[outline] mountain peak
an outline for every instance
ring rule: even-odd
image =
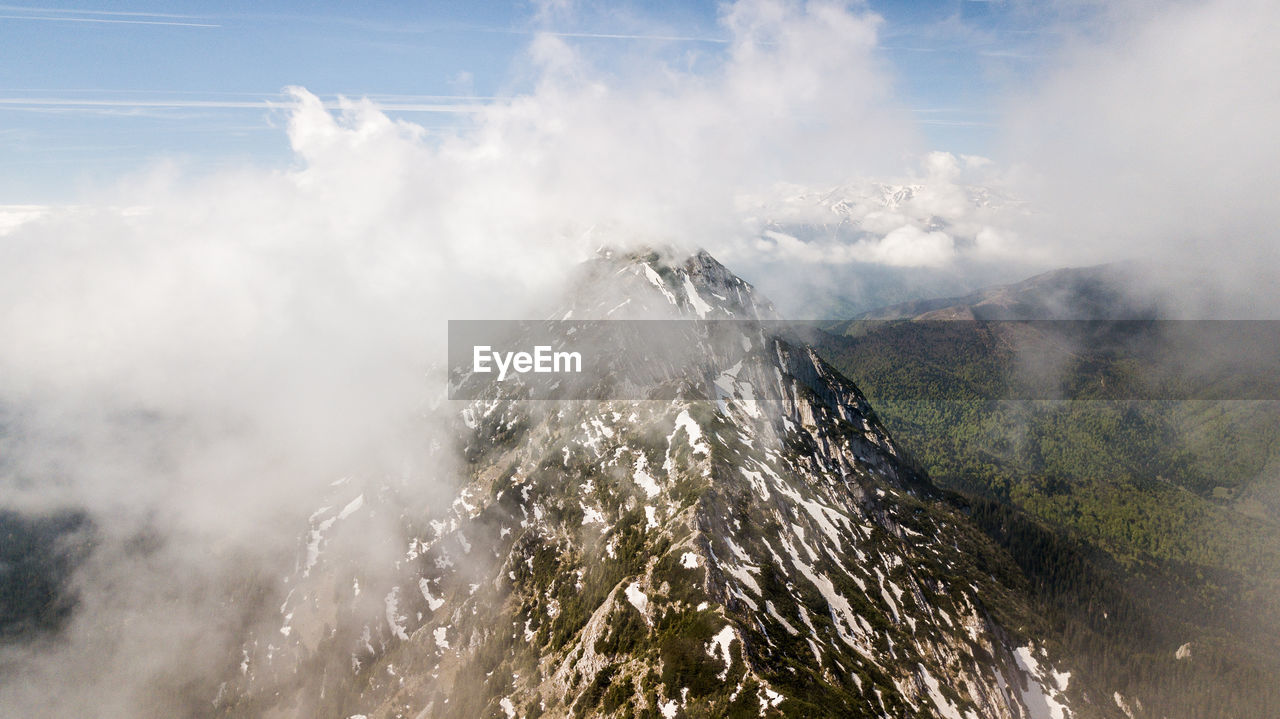
[[[807,347],[777,337],[768,322],[725,324],[736,333],[693,337],[676,357],[692,390],[669,400],[526,401],[484,398],[461,406],[456,438],[464,456],[453,501],[409,513],[387,486],[367,489],[314,515],[304,562],[281,606],[282,626],[246,642],[240,675],[227,696],[251,697],[225,710],[269,705],[294,715],[459,717],[490,716],[925,716],[1009,719],[1031,715],[1028,706],[1065,707],[1068,676],[1056,674],[1043,649],[1016,643],[983,606],[981,588],[995,581],[971,557],[957,518],[930,504],[927,482],[902,455],[858,390]],[[757,319],[774,314],[765,299],[704,251],[677,258],[650,251],[604,254],[585,264],[566,317]],[[322,540],[334,527],[380,511],[405,528],[399,558],[381,573],[331,557]],[[719,368],[717,342],[729,336],[738,350],[732,367]],[[680,323],[696,332],[711,323]]]
[[[646,247],[624,250],[602,247],[593,258],[585,263],[572,284],[573,290],[567,300],[569,305],[554,316],[564,319],[720,319],[763,320],[778,319],[777,312],[769,301],[758,294],[753,286],[736,275],[703,249],[690,253],[680,252],[670,247]]]

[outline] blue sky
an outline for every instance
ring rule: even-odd
[[[66,201],[81,191],[161,158],[171,158],[198,168],[243,162],[286,162],[288,155],[283,113],[268,103],[282,101],[281,88],[298,84],[329,101],[338,95],[374,97],[392,116],[409,119],[430,129],[465,123],[466,108],[526,90],[520,64],[535,32],[553,32],[600,59],[652,50],[714,59],[726,46],[717,3],[645,2],[605,7],[580,3],[557,11],[526,3],[371,2],[367,3],[132,2],[0,5],[0,204]],[[997,2],[940,0],[931,2],[872,2],[869,7],[884,18],[879,50],[899,100],[912,110],[920,131],[933,148],[983,155],[991,145],[995,107],[1032,77],[1054,41],[1043,16]]]

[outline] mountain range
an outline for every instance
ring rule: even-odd
[[[156,677],[164,716],[389,718],[474,717],[870,717],[1042,719],[1270,716],[1280,685],[1275,602],[1279,564],[1269,474],[1274,402],[1135,402],[1110,396],[1141,380],[1153,361],[1131,337],[1114,338],[1097,357],[1077,343],[1055,363],[1051,381],[1094,396],[1091,402],[994,399],[1020,370],[1019,347],[1067,346],[1049,330],[1019,323],[1054,312],[1077,318],[1151,307],[1125,293],[1114,268],[1068,270],[965,296],[887,308],[815,330],[787,327],[768,299],[705,252],[603,250],[584,265],[541,327],[588,350],[609,350],[613,363],[596,368],[578,397],[531,401],[529,384],[454,368],[450,380],[479,398],[445,401],[443,426],[424,434],[434,492],[419,492],[420,474],[344,476],[313,501],[286,571],[246,578],[234,595],[243,619],[210,673]],[[73,575],[94,541],[93,516],[71,515],[38,521],[4,514],[3,643],[50,640],[77,608]],[[579,322],[607,318],[674,327],[666,341],[606,347]],[[623,393],[609,378],[637,363],[661,370]]]
[[[1119,715],[1117,705],[1091,688],[1089,677],[1062,662],[1033,607],[1022,599],[1015,564],[953,507],[903,454],[858,389],[805,345],[792,343],[762,326],[703,338],[700,350],[674,378],[682,389],[676,401],[616,400],[527,402],[509,387],[460,408],[456,439],[466,461],[452,503],[407,513],[391,489],[344,485],[317,511],[275,622],[247,637],[239,666],[219,693],[219,714],[341,717],[730,716],[1054,717]],[[770,304],[706,253],[678,259],[647,253],[606,253],[587,265],[561,317],[644,317],[662,305],[668,318],[775,320]],[[342,525],[390,515],[404,524],[403,556],[381,584],[326,545]],[[620,296],[633,314],[609,313]],[[767,382],[775,399],[757,400]]]

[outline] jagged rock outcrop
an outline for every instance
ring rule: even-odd
[[[1017,718],[1082,716],[1069,674],[1056,672],[1040,646],[994,620],[986,599],[1007,590],[976,565],[960,518],[935,505],[930,484],[902,455],[858,390],[806,347],[777,334],[769,324],[734,324],[729,348],[724,331],[707,337],[669,402],[602,398],[590,401],[526,402],[501,397],[458,404],[457,447],[465,458],[451,505],[415,508],[398,505],[394,489],[340,485],[313,522],[281,610],[281,627],[246,640],[243,659],[216,702],[220,713],[324,717],[740,716]],[[564,318],[670,315],[706,319],[772,319],[774,310],[751,287],[703,252],[675,262],[655,253],[606,253],[586,267]],[[396,567],[378,573],[349,559],[329,559],[324,544],[338,529],[378,513],[396,518],[404,533]]]

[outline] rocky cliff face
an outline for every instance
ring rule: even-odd
[[[616,400],[530,402],[501,398],[457,403],[457,426],[439,452],[464,456],[451,504],[405,506],[393,482],[337,484],[300,544],[297,572],[285,579],[277,623],[254,630],[214,705],[222,715],[345,717],[706,716],[1063,717],[1096,715],[1067,672],[1059,673],[1025,627],[999,626],[988,608],[990,598],[1009,594],[975,558],[973,533],[932,500],[934,490],[901,454],[858,389],[802,346],[760,325],[734,324],[731,336],[704,337],[672,401]],[[651,316],[656,311],[691,318],[769,319],[774,311],[750,286],[703,252],[680,260],[617,252],[590,262],[565,317]],[[373,567],[352,553],[330,551],[344,537],[399,547],[394,565]],[[378,537],[371,528],[391,525],[401,530]]]

